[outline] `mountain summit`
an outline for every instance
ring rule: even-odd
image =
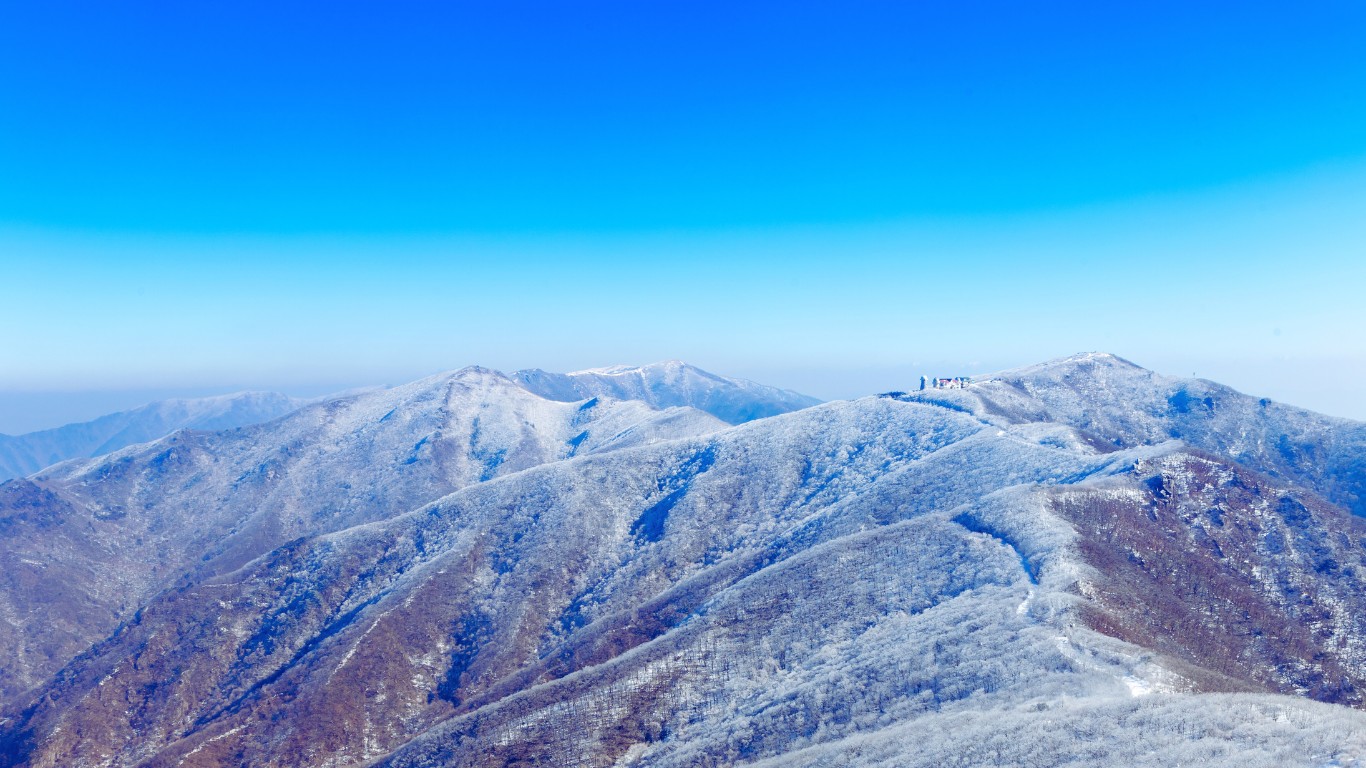
[[[980,377],[966,389],[928,390],[909,394],[908,398],[965,410],[992,423],[1040,422],[1071,425],[1110,447],[1131,447],[1156,444],[1173,439],[1226,458],[1245,467],[1310,488],[1359,515],[1366,516],[1366,423],[1324,415],[1245,394],[1208,380],[1164,376],[1107,353],[1087,353]]]

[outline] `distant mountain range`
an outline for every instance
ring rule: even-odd
[[[675,360],[641,367],[617,366],[561,374],[549,373],[536,369],[515,372],[512,377],[533,393],[552,400],[571,401],[594,397],[637,400],[657,408],[688,406],[704,411],[732,425],[789,412],[819,404],[819,400],[794,392],[770,387],[745,380],[720,376]]]
[[[94,458],[75,459],[0,485],[0,647],[0,766],[579,766],[1362,765],[1366,752],[1366,587],[1365,426],[1248,397],[1210,382],[1165,378],[1110,355],[1088,354],[985,377],[960,389],[913,391],[828,403],[671,363],[560,374],[465,369],[401,386],[306,405],[271,421],[224,431],[183,431]]]
[[[0,481],[25,476],[66,459],[99,457],[130,445],[152,441],[179,430],[222,431],[270,421],[320,399],[296,398],[273,392],[244,392],[213,397],[165,400],[80,423],[14,436],[0,434]],[[811,406],[821,401],[804,395],[743,380],[718,376],[676,360],[642,366],[620,366],[561,374],[535,370],[516,371],[511,377],[530,392],[548,399],[570,402],[597,396],[641,401],[655,408],[689,406],[709,413],[731,425]]]
[[[14,436],[0,434],[0,480],[27,475],[66,459],[95,457],[135,444],[157,439],[180,429],[215,431],[230,429],[271,420],[296,409],[306,401],[273,392],[245,392],[206,398],[165,400],[134,409],[107,415],[91,421]]]

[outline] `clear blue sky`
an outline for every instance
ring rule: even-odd
[[[0,431],[13,432],[89,415],[120,399],[254,387],[301,391],[399,380],[465,364],[562,369],[673,357],[833,398],[896,387],[922,372],[976,372],[1099,348],[1168,373],[1199,375],[1332,413],[1366,419],[1366,265],[1366,3],[1206,3],[837,3],[80,3],[0,1]]]

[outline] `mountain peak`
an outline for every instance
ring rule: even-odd
[[[741,379],[717,375],[680,360],[673,359],[639,366],[620,365],[582,370],[564,374],[551,373],[538,369],[519,371],[511,377],[528,390],[548,399],[568,401],[600,396],[643,401],[655,407],[691,406],[707,412],[731,425],[801,409],[820,403],[815,398]]]
[[[1138,370],[1145,370],[1140,366],[1126,359],[1111,353],[1099,351],[1092,351],[1079,353],[1056,359],[1046,361],[1027,367],[1039,369],[1077,367],[1091,366],[1097,367],[1128,368]]]
[[[479,365],[469,365],[445,374],[451,378],[466,379],[480,379],[485,378],[504,379],[508,379],[507,375],[498,370]]]
[[[502,384],[515,387],[519,385],[504,372],[478,365],[470,365],[457,369],[444,371],[398,387],[400,389],[418,386],[430,386],[456,382],[468,385],[480,384],[485,385],[495,385]]]
[[[1086,362],[1112,364],[1124,364],[1136,367],[1134,364],[1112,353],[1100,351],[1092,351],[1074,354],[1051,362],[1058,363],[1075,363]]]
[[[1007,370],[981,377],[978,381],[993,380],[1020,381],[1025,380],[1049,380],[1077,375],[1088,375],[1135,374],[1152,376],[1156,374],[1126,359],[1110,353],[1094,351],[1080,353]]]
[[[676,359],[672,359],[641,365],[622,364],[579,370],[567,373],[567,376],[601,375],[608,376],[619,376],[639,373],[643,375],[656,372],[673,373],[685,371],[693,372],[713,377],[714,375],[684,361]]]

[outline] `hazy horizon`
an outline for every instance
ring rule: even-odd
[[[1346,2],[1313,6],[1146,4],[1141,12],[1079,4],[1050,12],[998,3],[958,6],[690,5],[687,9],[623,4],[495,6],[331,5],[327,13],[263,3],[168,8],[146,2],[105,9],[52,3],[15,7],[0,31],[0,92],[9,106],[0,143],[0,433],[54,426],[158,397],[254,388],[303,393],[406,380],[462,365],[559,370],[670,358],[829,399],[905,387],[922,373],[993,371],[1089,350],[1107,350],[1165,374],[1201,377],[1328,414],[1366,420],[1359,383],[1366,375],[1366,147],[1366,58],[1358,54],[1366,8]]]
[[[166,399],[208,397],[248,391],[273,391],[301,398],[321,397],[367,387],[396,385],[440,372],[484,363],[471,362],[434,370],[413,372],[386,380],[322,382],[285,381],[273,386],[270,382],[223,386],[193,385],[114,390],[81,390],[34,392],[0,392],[0,434],[17,435],[82,422]],[[941,361],[910,362],[900,367],[848,371],[780,370],[748,374],[699,366],[713,373],[746,379],[827,400],[850,399],[918,386],[919,375],[980,375],[1045,361],[1039,360],[993,365],[979,361],[969,362]],[[1256,377],[1267,372],[1250,366],[1240,369],[1235,365],[1224,369],[1222,378],[1195,371],[1152,369],[1161,374],[1177,377],[1194,377],[1216,381],[1250,395],[1270,398],[1286,404],[1344,418],[1366,421],[1366,406],[1354,415],[1287,399],[1281,392],[1295,392],[1300,373],[1292,369],[1275,371],[1262,382]],[[1357,392],[1351,382],[1325,381],[1317,400],[1331,404],[1364,405],[1352,397]],[[567,367],[558,373],[616,364],[645,364],[665,359],[644,361],[619,361]],[[1110,352],[1144,366],[1143,362],[1109,350],[1077,350]],[[542,365],[500,369],[506,372]]]

